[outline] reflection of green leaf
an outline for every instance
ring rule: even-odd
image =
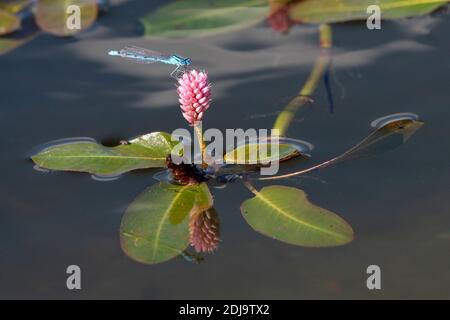
[[[96,20],[98,13],[98,6],[96,0],[66,0],[62,1],[48,0],[39,0],[37,3],[35,13],[35,18],[37,23],[42,30],[57,36],[68,36],[74,34],[91,26]],[[69,29],[67,25],[68,18],[73,16],[73,12],[67,12],[67,8],[72,5],[75,5],[79,7],[81,16],[81,29]]]
[[[261,164],[268,163],[275,160],[283,161],[300,155],[299,151],[293,145],[279,143],[279,147],[278,151],[277,148],[269,143],[252,143],[239,146],[235,149],[225,154],[224,157],[225,162],[231,164]]]
[[[20,28],[21,23],[19,18],[13,14],[7,12],[0,9],[0,35],[3,35],[11,33],[15,31]]]
[[[397,18],[421,15],[428,13],[448,2],[440,0],[382,0],[374,2],[373,0],[303,0],[292,6],[289,14],[292,19],[304,23],[326,23],[365,19],[371,15],[366,12],[369,5],[378,5],[381,10],[381,15],[383,19],[393,19]]]
[[[184,0],[171,3],[163,7],[141,19],[145,29],[145,36],[179,37],[198,36],[202,36],[244,28],[257,23],[264,19],[268,9],[267,0]]]
[[[171,137],[168,133],[160,132],[156,132],[139,137],[130,141],[130,144],[108,147],[90,141],[67,143],[54,146],[45,149],[36,155],[32,156],[32,160],[40,167],[49,169],[87,172],[95,174],[110,175],[123,173],[131,170],[156,167],[164,167],[166,158],[170,154],[172,149],[178,142],[172,142]]]
[[[244,217],[253,229],[265,235],[281,241],[296,245],[312,247],[321,247],[343,245],[353,240],[353,233],[352,229],[345,221],[335,214],[327,210],[314,205],[309,202],[305,193],[299,189],[283,186],[269,186],[256,193],[255,197],[244,202],[241,207],[241,211]]]
[[[182,254],[189,244],[189,214],[200,207],[212,207],[212,199],[205,183],[193,186],[173,185],[166,182],[160,182],[142,193],[128,208],[121,222],[120,235],[122,248],[129,257],[142,263],[153,264],[163,262]],[[182,219],[176,223],[172,221],[174,215]]]

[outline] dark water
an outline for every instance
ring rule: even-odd
[[[276,116],[247,118],[252,115],[270,113],[281,109],[295,94],[306,79],[318,51],[315,26],[296,27],[289,36],[274,35],[268,27],[261,25],[243,31],[210,38],[174,41],[138,38],[135,21],[144,13],[149,12],[164,1],[130,1],[106,14],[93,29],[74,39],[64,39],[43,35],[21,48],[0,58],[0,89],[1,167],[0,191],[2,206],[0,217],[0,298],[291,298],[450,298],[450,147],[449,104],[450,66],[449,17],[444,14],[384,23],[381,31],[368,31],[362,22],[333,26],[335,44],[331,82],[335,99],[335,114],[329,114],[323,84],[316,93],[314,106],[299,115],[288,135],[315,144],[312,163],[328,159],[356,143],[368,133],[370,121],[395,112],[414,112],[426,123],[407,143],[396,150],[376,157],[351,161],[304,178],[280,181],[276,184],[296,186],[306,191],[313,202],[338,213],[351,224],[355,232],[355,240],[347,246],[329,249],[307,249],[276,242],[253,231],[240,215],[239,205],[252,195],[239,183],[214,191],[216,208],[220,215],[223,241],[218,252],[198,266],[179,258],[154,266],[138,264],[126,257],[120,249],[118,230],[122,214],[129,203],[146,188],[154,183],[153,171],[131,173],[111,182],[94,181],[88,174],[46,173],[35,171],[27,156],[32,148],[47,141],[68,137],[91,137],[107,143],[157,130],[171,131],[186,126],[180,115],[172,82],[163,66],[137,67],[110,58],[104,52],[130,43],[184,53],[207,69],[214,84],[214,102],[206,116],[204,126],[218,128],[270,128]],[[66,266],[78,264],[82,270],[82,290],[75,292],[66,290]],[[366,287],[366,267],[372,264],[380,265],[382,272],[382,291],[369,291]]]

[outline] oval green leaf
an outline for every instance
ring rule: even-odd
[[[279,148],[277,150],[276,146],[269,143],[247,143],[249,144],[242,145],[229,152],[224,155],[224,161],[228,164],[266,164],[272,161],[284,161],[298,156],[301,154],[294,145],[282,143],[278,144]]]
[[[369,5],[378,5],[381,10],[381,17],[384,19],[391,19],[415,16],[426,14],[449,2],[448,1],[436,0],[381,0],[375,2],[371,0],[303,0],[291,6],[289,14],[293,20],[303,23],[327,23],[366,19],[371,15],[366,12]]]
[[[264,188],[256,194],[254,198],[245,201],[241,206],[241,211],[245,219],[253,229],[267,236],[290,244],[309,247],[321,247],[338,246],[348,243],[353,240],[353,231],[350,225],[334,213],[310,203],[306,195],[302,190],[290,187],[282,186],[269,186]]]
[[[166,158],[178,142],[171,141],[171,137],[168,133],[160,132],[156,132],[147,134],[132,140],[127,144],[111,147],[106,147],[100,144],[90,141],[74,142],[52,146],[43,150],[31,158],[39,167],[54,170],[58,170],[88,172],[93,174],[106,175],[115,175],[137,169],[164,167]]]
[[[38,25],[44,31],[57,36],[69,36],[88,28],[95,22],[98,14],[98,6],[96,0],[65,0],[61,1],[49,0],[41,0],[37,2],[35,13],[35,18]],[[80,7],[80,28],[68,28],[68,20],[74,18],[74,11],[68,11],[69,6],[73,6],[72,5]]]
[[[0,11],[0,36],[8,34],[13,32],[20,28],[21,25],[20,20],[17,16],[8,12],[1,10]]]
[[[145,264],[154,264],[164,262],[181,254],[189,246],[189,216],[197,210],[205,210],[212,206],[212,197],[205,183],[193,186],[184,185],[175,185],[165,182],[160,182],[142,193],[128,208],[122,220],[120,230],[120,238],[123,251],[132,259]]]
[[[145,29],[145,36],[172,37],[196,37],[232,31],[248,27],[264,20],[267,14],[268,8],[267,0],[216,0],[212,1],[196,0],[174,1],[141,19],[141,21]]]

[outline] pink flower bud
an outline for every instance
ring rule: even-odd
[[[267,19],[273,30],[279,32],[283,33],[287,33],[293,25],[294,21],[289,17],[289,4],[281,4],[273,5],[271,11]]]
[[[207,75],[206,73],[195,70],[190,70],[182,75],[178,81],[178,86],[177,91],[179,95],[180,106],[184,117],[192,127],[196,122],[201,121],[205,111],[207,110],[211,102],[211,93],[210,86]]]

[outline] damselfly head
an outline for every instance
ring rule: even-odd
[[[175,55],[174,54],[173,59],[174,57],[179,65],[187,66],[191,64],[192,63],[190,58],[186,58],[178,56],[179,55]]]
[[[110,50],[108,53],[108,55],[115,56],[119,55],[119,52],[114,50]]]

